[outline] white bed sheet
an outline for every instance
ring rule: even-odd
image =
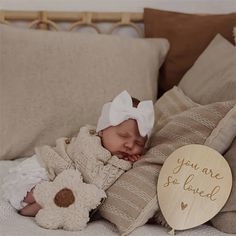
[[[76,232],[72,232],[61,230],[50,230],[44,229],[40,227],[34,222],[34,218],[20,216],[7,202],[2,199],[2,191],[1,186],[3,177],[5,176],[9,168],[14,166],[23,160],[17,160],[13,161],[0,161],[0,236],[46,236],[94,236],[92,235],[101,236],[117,236],[119,235],[115,227],[110,223],[104,220],[101,220],[89,223],[87,227],[82,231]],[[178,231],[176,235],[183,236],[195,236],[199,235],[204,236],[221,236],[234,235],[232,234],[226,234],[221,232],[210,226],[206,225],[202,225],[193,229],[184,231]],[[138,228],[129,235],[132,236],[151,236],[156,235],[161,236],[168,235],[167,230],[161,226],[155,225],[145,225]]]

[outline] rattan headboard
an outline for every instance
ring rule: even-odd
[[[0,23],[10,24],[16,21],[22,21],[27,22],[27,27],[47,30],[62,30],[60,27],[60,23],[63,22],[69,23],[69,27],[65,30],[71,31],[83,26],[93,27],[99,34],[101,31],[97,24],[103,22],[108,22],[112,23],[110,29],[105,33],[110,34],[117,28],[124,26],[129,26],[135,29],[139,36],[141,37],[143,36],[143,32],[139,24],[143,22],[143,13],[117,12],[64,12],[42,11],[10,11],[0,10]]]

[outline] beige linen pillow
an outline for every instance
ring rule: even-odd
[[[137,227],[142,225],[147,222],[148,219],[152,217],[159,207],[157,202],[156,189],[157,179],[161,166],[165,160],[173,151],[182,146],[188,144],[204,144],[225,117],[230,118],[226,115],[235,107],[236,101],[230,102],[222,102],[201,106],[193,104],[193,107],[187,110],[173,116],[166,124],[166,125],[153,135],[150,141],[150,149],[142,159],[134,164],[134,168],[124,173],[107,191],[107,198],[101,207],[100,212],[103,217],[115,224],[122,235],[126,235],[132,231]],[[184,97],[182,96],[179,103],[182,105]],[[231,143],[225,143],[225,150]],[[173,96],[173,89],[171,93],[170,96]],[[231,142],[233,140],[227,140],[227,142]],[[154,108],[158,109],[158,105]]]
[[[184,76],[180,82],[179,86],[187,96],[188,96],[194,101],[201,104],[206,104],[214,102],[231,100],[236,99],[236,50],[235,46],[218,34],[212,41],[202,54],[201,54],[192,67]]]
[[[87,124],[96,124],[99,113],[103,104],[125,89],[129,91],[131,95],[140,99],[150,99],[155,100],[157,95],[157,80],[158,70],[164,60],[169,47],[168,41],[164,39],[157,39],[151,40],[143,39],[125,38],[107,35],[84,34],[73,32],[51,32],[21,29],[0,25],[0,115],[0,159],[11,159],[31,155],[35,146],[46,144],[53,145],[57,138],[63,136],[69,136],[78,131],[81,126]]]
[[[183,91],[176,86],[173,87],[173,88],[169,90],[165,93],[158,99],[154,105],[154,108],[156,120],[154,128],[154,132],[158,131],[165,126],[166,122],[167,123],[176,115],[195,106],[196,106],[200,105],[194,102],[183,93]]]
[[[233,183],[232,190],[230,196],[225,205],[219,214],[216,215],[211,221],[213,225],[214,226],[220,230],[223,231],[227,233],[236,233],[236,136],[230,148],[225,154],[224,156],[231,168],[233,179]]]
[[[229,145],[232,141],[235,138],[236,134],[236,106],[233,107],[228,113],[219,123],[217,127],[212,132],[210,137],[206,140],[205,145],[209,146],[214,149],[221,153],[224,153],[229,146]],[[229,144],[228,145],[224,145],[227,144]]]

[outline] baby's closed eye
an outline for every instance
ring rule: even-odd
[[[129,134],[127,133],[118,133],[119,136],[123,138],[128,138],[129,136]]]
[[[141,147],[144,147],[145,143],[144,142],[136,141],[135,144]]]

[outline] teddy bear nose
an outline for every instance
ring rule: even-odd
[[[65,207],[65,208],[69,206],[74,203],[75,199],[74,195],[72,191],[73,190],[67,189],[69,188],[66,188],[62,189],[55,195],[54,200],[55,204],[60,207]]]

